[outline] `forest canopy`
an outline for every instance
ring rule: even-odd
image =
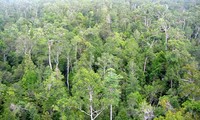
[[[96,120],[184,120],[200,120],[200,0],[0,0],[0,120]]]

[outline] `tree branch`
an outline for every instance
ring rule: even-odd
[[[94,118],[94,120],[101,114],[104,109],[100,110],[99,109],[99,113],[97,113],[97,114]]]
[[[89,116],[91,115],[89,114],[80,108],[78,108],[79,110]]]
[[[194,81],[184,79],[180,79],[185,82],[193,83]]]

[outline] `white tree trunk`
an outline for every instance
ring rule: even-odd
[[[89,92],[89,101],[90,101],[90,118],[91,118],[91,120],[94,120],[94,118],[93,118],[93,106],[92,106],[93,97],[92,97],[92,91],[90,90],[90,92]],[[90,88],[91,89],[91,88]]]
[[[168,38],[169,36],[167,30],[165,30],[165,45],[166,43],[165,50],[169,49],[168,48]]]
[[[144,66],[143,70],[145,74],[146,69],[146,65],[147,63],[148,57],[145,58]]]
[[[66,80],[68,89],[69,91],[69,63],[70,59],[68,54],[67,61],[67,82]]]
[[[56,55],[56,69],[58,69],[59,61],[59,54],[57,50]]]
[[[3,61],[6,62],[7,60],[7,56],[5,52],[3,55]]]
[[[51,57],[51,44],[53,43],[49,42],[48,44],[49,54],[49,65],[51,70],[52,70]]]
[[[110,106],[110,120],[112,120],[112,103]]]

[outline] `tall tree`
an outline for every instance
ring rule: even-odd
[[[78,72],[76,74],[73,80],[72,95],[73,95],[72,99],[73,101],[71,105],[74,103],[74,106],[72,106],[89,116],[90,116],[90,119],[93,120],[97,118],[103,111],[105,108],[104,104],[101,97],[102,97],[102,84],[99,75],[92,70],[88,70],[84,68],[80,68]]]
[[[113,118],[113,106],[117,105],[119,101],[120,94],[119,79],[123,78],[122,77],[122,76],[116,74],[114,69],[110,68],[107,71],[107,72],[104,79],[104,85],[105,89],[104,87],[105,91],[104,92],[106,101],[110,108],[110,120],[114,119]]]

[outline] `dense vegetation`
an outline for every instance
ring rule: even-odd
[[[121,120],[187,120],[200,119],[200,13],[200,4],[199,0],[56,0],[0,0],[0,120],[7,120],[85,120],[89,119],[106,120],[110,119]]]

